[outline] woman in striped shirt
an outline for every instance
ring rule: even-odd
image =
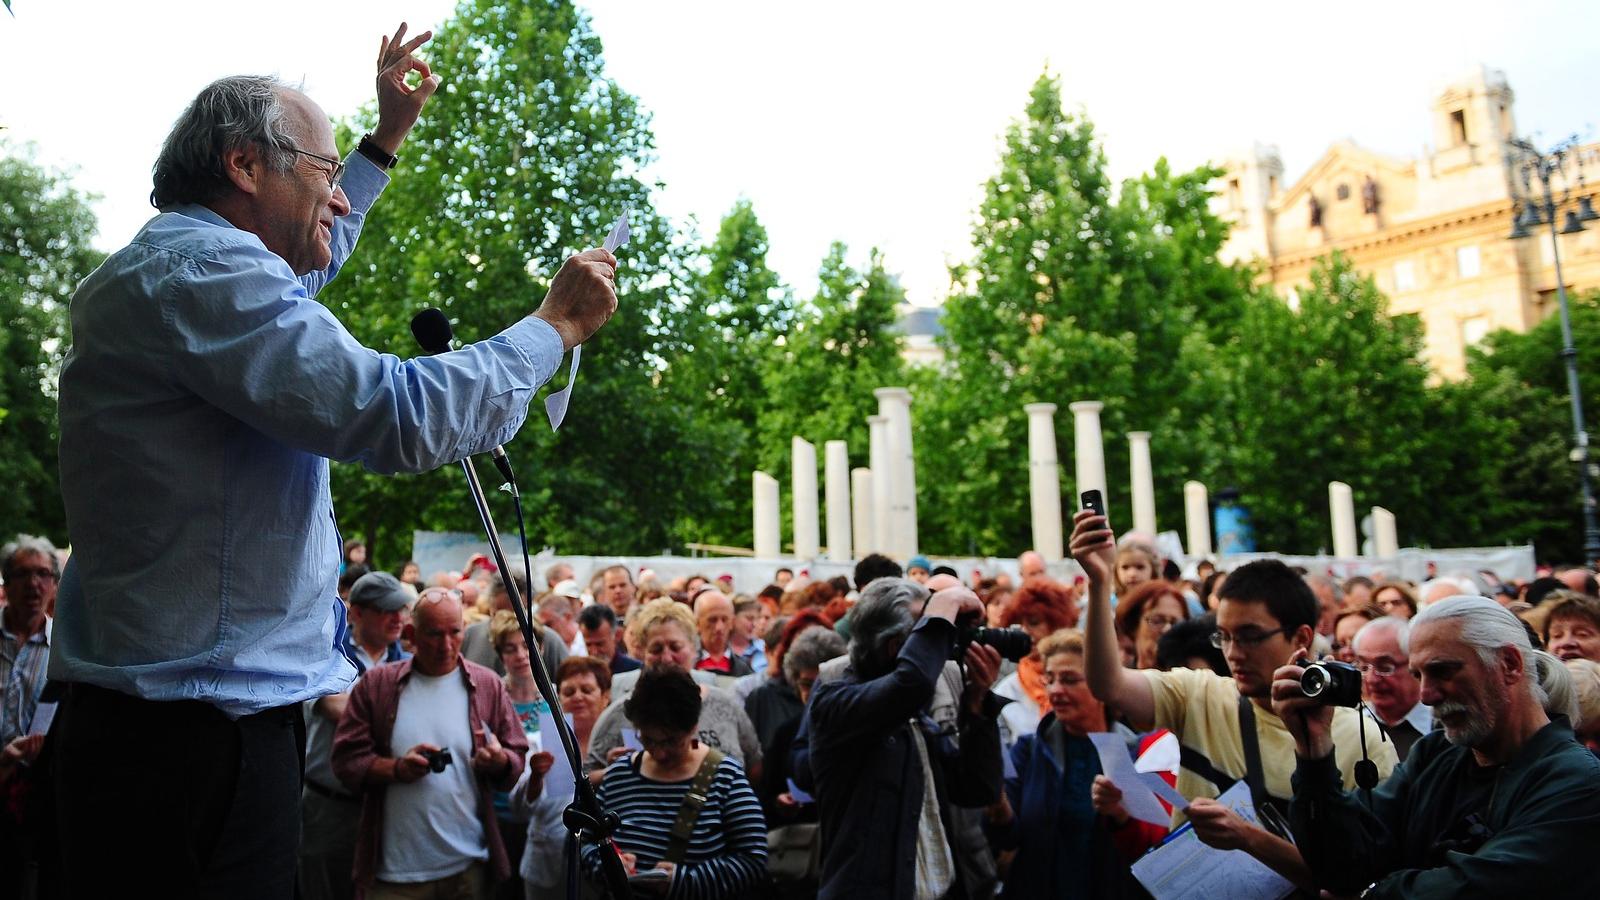
[[[725,756],[719,760],[686,845],[676,859],[668,859],[672,831],[701,767],[713,751],[698,740],[696,731],[700,716],[701,691],[687,672],[675,667],[655,666],[642,673],[626,705],[626,715],[635,726],[644,752],[616,760],[607,769],[598,792],[601,805],[619,815],[622,823],[613,838],[630,875],[654,869],[666,872],[666,876],[633,880],[639,894],[652,892],[677,900],[729,900],[749,896],[764,879],[767,851],[766,827],[760,804],[739,763]],[[585,848],[585,865],[591,876],[598,876],[600,865],[599,847]]]

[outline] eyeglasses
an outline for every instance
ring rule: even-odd
[[[46,568],[15,569],[7,575],[7,580],[24,581],[30,578],[36,578],[42,581],[55,581],[59,577],[52,569]]]
[[[418,595],[418,603],[436,603],[448,598],[460,601],[463,596],[460,591],[438,587],[426,589]]]
[[[1164,631],[1173,627],[1183,620],[1179,618],[1155,615],[1143,617],[1142,621],[1144,625],[1154,630]]]
[[[1402,669],[1404,665],[1398,665],[1391,661],[1385,660],[1374,663],[1363,661],[1353,663],[1363,677],[1370,677],[1374,676],[1387,678],[1395,674]]]
[[[328,183],[331,190],[337,187],[346,168],[345,163],[341,160],[324,156],[292,146],[288,148],[292,153],[303,155],[327,163],[332,167],[328,173]]]
[[[1275,635],[1292,633],[1293,629],[1286,627],[1265,631],[1250,630],[1235,634],[1228,634],[1220,630],[1213,632],[1210,636],[1210,642],[1213,647],[1220,649],[1230,644],[1235,644],[1245,647],[1253,647],[1259,645]]]

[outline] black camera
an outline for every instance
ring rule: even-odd
[[[430,770],[434,773],[443,773],[448,766],[452,764],[453,760],[450,750],[447,748],[433,751],[423,751],[422,755],[427,758]]]
[[[974,626],[958,626],[957,640],[951,652],[950,660],[963,660],[968,645],[976,643],[992,647],[1004,658],[1014,662],[1019,662],[1031,652],[1033,644],[1031,637],[1017,626],[1005,629]]]
[[[1300,684],[1303,695],[1327,706],[1355,708],[1361,701],[1361,673],[1355,666],[1346,663],[1330,660],[1308,664],[1301,677]]]

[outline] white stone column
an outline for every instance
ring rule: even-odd
[[[1354,516],[1353,497],[1349,484],[1333,480],[1328,487],[1333,543],[1333,556],[1341,558],[1352,558],[1359,555],[1356,521]]]
[[[873,532],[873,516],[874,477],[871,468],[859,467],[851,470],[851,495],[853,551],[858,556],[865,556],[877,545]]]
[[[1374,506],[1371,510],[1373,525],[1372,539],[1376,555],[1381,558],[1392,558],[1398,555],[1399,550],[1395,515],[1385,508]]]
[[[1080,505],[1077,501],[1083,492],[1093,489],[1100,490],[1109,511],[1110,499],[1107,489],[1103,451],[1103,438],[1099,415],[1104,405],[1097,401],[1079,401],[1070,404],[1069,408],[1074,415],[1075,467],[1075,495],[1074,510]]]
[[[802,561],[816,559],[820,550],[816,451],[814,445],[797,436],[793,436],[791,442],[792,482],[792,516],[794,551],[796,557]]]
[[[889,496],[891,504],[891,528],[888,543],[897,559],[906,560],[918,553],[914,459],[910,415],[911,393],[904,387],[877,388],[874,393],[879,402],[879,413],[887,418],[888,457],[891,480]]]
[[[1033,540],[1032,547],[1049,564],[1063,559],[1063,532],[1060,475],[1054,420],[1056,403],[1031,403],[1023,407],[1028,416],[1029,477]]]
[[[1185,513],[1188,555],[1193,558],[1209,556],[1212,552],[1210,512],[1206,485],[1197,481],[1187,481],[1184,486]]]
[[[778,558],[781,554],[779,488],[778,480],[760,471],[754,471],[753,476],[753,550],[756,558],[766,560]]]
[[[850,503],[850,473],[846,441],[830,440],[825,443],[824,453],[827,559],[838,562],[847,562],[853,559],[851,525],[852,511]]]
[[[868,417],[870,443],[869,448],[869,459],[872,476],[872,543],[862,547],[869,552],[893,553],[891,508],[893,478],[891,471],[888,434],[889,420],[886,416],[878,415]]]
[[[1130,445],[1130,482],[1134,530],[1152,536],[1157,534],[1156,512],[1150,451],[1150,432],[1137,431],[1128,433]]]

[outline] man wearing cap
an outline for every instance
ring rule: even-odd
[[[301,836],[298,877],[301,896],[307,900],[351,897],[353,889],[351,874],[361,810],[361,798],[344,790],[332,771],[331,756],[334,733],[348,703],[349,693],[332,694],[304,704],[307,726],[307,741],[304,786],[301,802]],[[413,599],[412,592],[393,575],[381,571],[364,574],[351,586],[345,652],[361,677],[370,668],[411,657],[401,648],[402,612]]]
[[[577,624],[577,611],[581,603],[581,590],[576,581],[569,578],[554,585],[550,593],[540,600],[538,607],[539,620],[564,643],[569,655],[586,655],[587,647]]]

